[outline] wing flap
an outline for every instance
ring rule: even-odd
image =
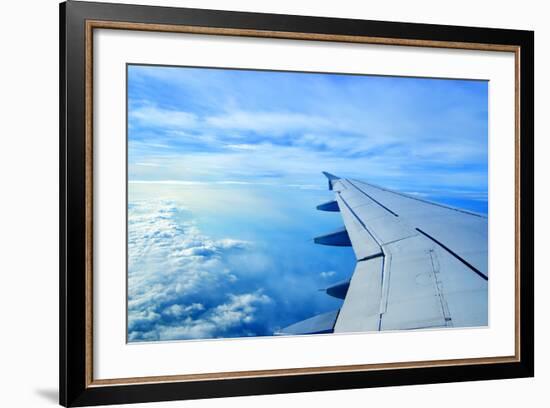
[[[354,332],[375,331],[379,329],[380,314],[379,311],[382,292],[382,281],[383,257],[379,257],[369,260],[358,262],[354,271],[347,294],[334,327],[334,332]]]
[[[384,279],[385,289],[380,307],[382,313],[380,330],[396,330],[437,327],[443,327],[449,324],[447,320],[448,317],[442,304],[441,293],[435,274],[431,257],[432,245],[423,236],[416,236],[390,244],[385,248],[386,258],[386,267]]]
[[[387,266],[384,278],[387,282],[387,294],[385,300],[383,295],[381,308],[382,312],[381,330],[395,330],[440,327],[486,326],[488,322],[487,307],[487,281],[481,277],[449,253],[422,235],[420,235],[390,244],[385,248]]]
[[[286,327],[275,334],[280,335],[295,335],[318,334],[332,333],[339,311],[335,310],[315,316]]]
[[[337,200],[343,220],[357,260],[368,258],[382,253],[381,247],[370,232],[366,228],[359,218],[354,214],[352,209],[343,201],[341,194],[337,194]]]

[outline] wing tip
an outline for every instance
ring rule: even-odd
[[[322,171],[322,173],[329,181],[332,180],[336,180],[340,179],[339,177],[325,171]]]
[[[340,178],[330,173],[324,171],[321,173],[327,177],[329,190],[333,190],[333,182],[334,182],[340,179]]]

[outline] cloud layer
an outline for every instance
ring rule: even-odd
[[[229,180],[311,185],[318,184],[320,169],[363,179],[394,188],[425,193],[433,190],[470,190],[477,194],[487,191],[487,159],[488,110],[487,82],[480,81],[405,78],[206,69],[130,66],[129,71],[129,120],[130,178],[136,180],[190,180],[207,182]]]
[[[250,292],[243,292],[236,283],[239,279],[225,260],[232,253],[246,250],[251,244],[240,240],[231,239],[213,240],[201,234],[193,222],[185,221],[186,212],[173,202],[159,201],[149,201],[132,204],[129,209],[128,242],[129,257],[128,274],[128,336],[130,341],[168,340],[242,336],[244,332],[249,335],[264,334],[257,332],[256,314],[273,302],[260,288]]]

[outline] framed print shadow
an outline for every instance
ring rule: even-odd
[[[64,407],[526,377],[534,376],[534,166],[534,32],[525,31],[68,1],[60,5],[60,402]]]

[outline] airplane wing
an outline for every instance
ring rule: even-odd
[[[316,243],[325,245],[352,246],[357,260],[355,270],[349,280],[337,283],[326,289],[326,294],[343,299],[341,309],[299,322],[279,331],[280,335],[416,329],[447,327],[463,327],[486,326],[488,322],[488,271],[487,250],[488,225],[486,216],[424,200],[414,196],[393,191],[353,179],[340,178],[326,172],[329,188],[335,195],[335,200],[319,205],[318,209],[324,211],[339,211],[346,227],[314,239]]]

